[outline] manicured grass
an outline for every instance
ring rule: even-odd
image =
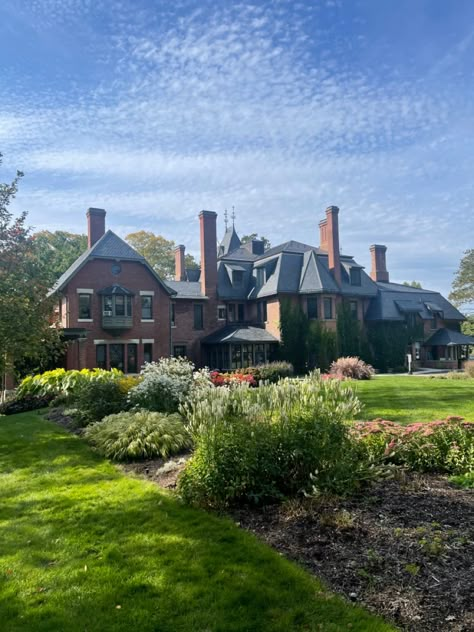
[[[82,440],[68,434],[34,412],[0,418],[0,627],[2,632],[81,631],[199,632],[323,630],[327,632],[343,630],[383,632],[394,629],[378,619],[334,596],[308,574],[226,520],[186,507],[151,483],[125,476],[114,466],[95,455]]]
[[[451,415],[464,416],[467,420],[474,421],[474,380],[461,380],[431,379],[426,377],[406,376],[397,377],[383,376],[376,376],[372,380],[355,382],[355,389],[364,407],[363,411],[358,415],[360,419],[373,419],[379,417],[403,423],[424,422],[444,418]]]

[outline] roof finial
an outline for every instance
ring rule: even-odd
[[[227,209],[225,209],[224,214],[224,220],[225,228],[225,232],[227,232],[228,224],[228,213]]]
[[[234,229],[235,227],[235,220],[236,216],[235,213],[235,208],[236,207],[232,206],[232,212],[231,216],[233,227]]]

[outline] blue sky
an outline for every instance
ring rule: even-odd
[[[291,238],[318,245],[318,223],[330,203],[340,206],[341,249],[369,268],[369,244],[385,242],[392,280],[419,280],[427,287],[448,293],[463,250],[474,246],[474,2],[437,0],[215,1],[3,0],[0,6],[0,151],[5,155],[0,180],[7,181],[18,167],[26,173],[13,209],[29,211],[29,222],[38,229],[85,231],[85,212],[89,205],[106,208],[108,226],[121,235],[140,229],[152,230],[185,245],[193,254],[199,254],[197,213],[203,208],[217,211],[222,234],[224,209],[235,206],[239,233],[262,233],[275,244]]]

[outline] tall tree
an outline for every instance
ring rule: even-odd
[[[271,247],[271,243],[270,242],[266,237],[262,236],[258,237],[258,233],[252,233],[248,235],[244,235],[241,239],[241,244],[244,244],[252,241],[258,239],[264,242],[264,249],[266,250],[270,248]]]
[[[422,287],[421,283],[417,281],[413,281],[409,282],[404,280],[403,285],[410,287],[421,289],[422,289]]]
[[[37,258],[30,228],[26,224],[27,213],[23,212],[16,219],[8,208],[18,189],[19,182],[23,175],[20,171],[10,184],[0,184],[0,373],[4,390],[8,375],[12,373],[15,361],[21,361],[26,357],[32,357],[40,352],[46,337],[51,335],[48,319],[52,306],[46,298],[48,283],[47,275]]]
[[[142,230],[126,236],[126,241],[141,254],[161,277],[165,279],[172,279],[174,276],[174,267],[175,263],[174,252],[176,245],[174,241],[165,238],[150,231],[146,231]],[[192,255],[187,254],[185,262],[187,268],[195,268],[198,266]]]
[[[452,287],[452,291],[449,296],[449,297],[458,307],[474,303],[474,249],[470,249],[464,252],[464,255],[461,260],[459,268],[455,276]]]
[[[87,236],[83,234],[75,234],[63,231],[40,231],[33,235],[35,249],[41,265],[43,266],[48,277],[51,286],[87,248]]]

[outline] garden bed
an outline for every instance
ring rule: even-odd
[[[463,632],[474,629],[474,611],[472,599],[474,592],[474,492],[454,488],[445,478],[437,476],[405,475],[399,480],[381,482],[364,495],[345,500],[289,501],[285,505],[233,511],[233,517],[238,523],[289,558],[297,561],[328,583],[332,589],[394,622],[402,629],[412,632],[438,632],[444,630]]]

